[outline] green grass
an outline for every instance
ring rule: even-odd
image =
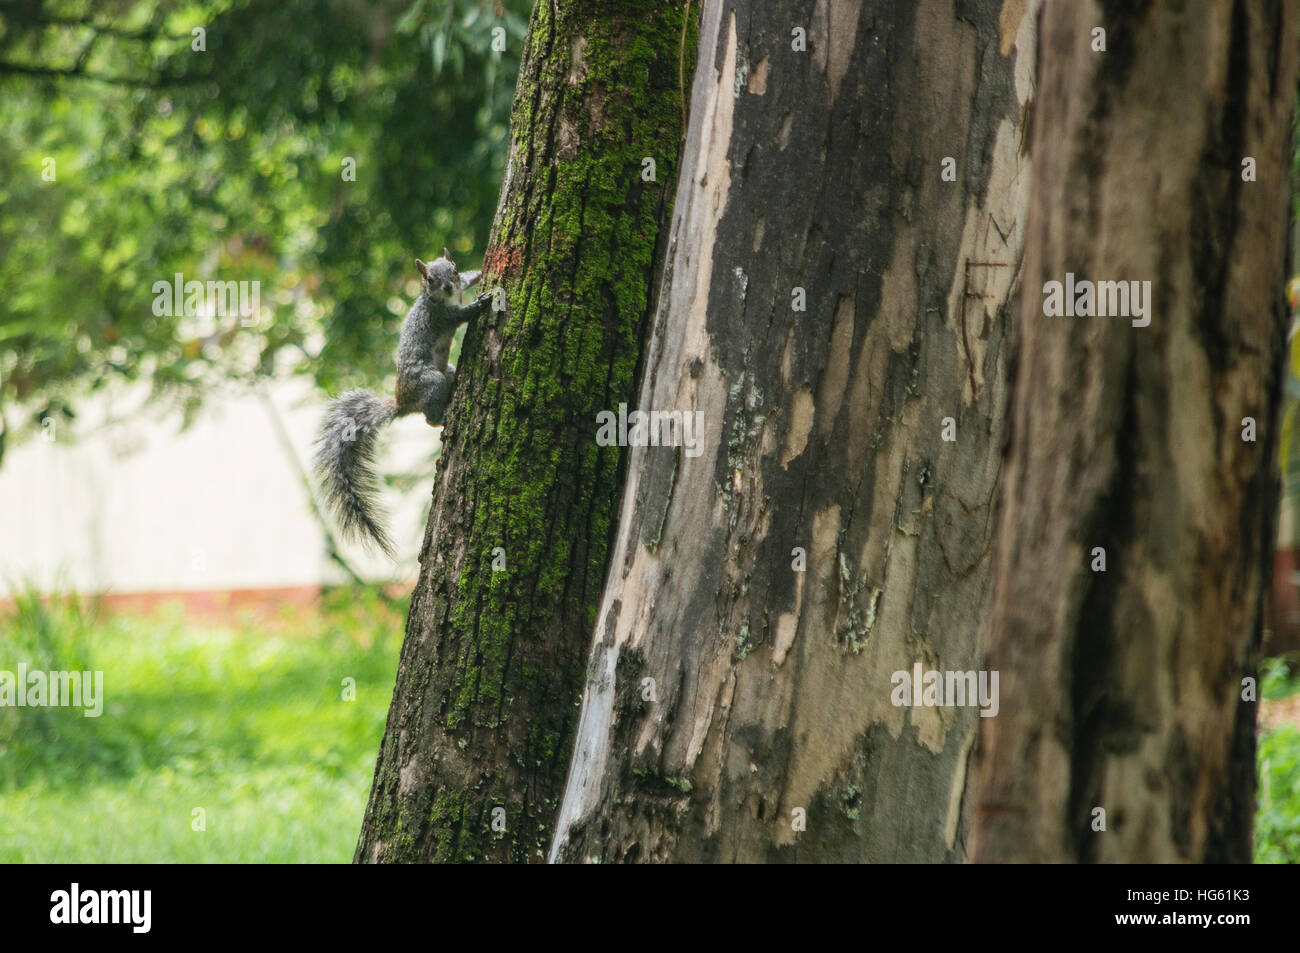
[[[79,709],[0,707],[0,862],[349,862],[356,842],[393,685],[405,606],[389,607],[373,593],[345,589],[326,598],[324,609],[269,625],[199,625],[174,612],[148,617],[100,616],[75,605],[21,597],[15,611],[0,615],[0,669],[104,671],[104,712],[99,718],[85,718]],[[1260,791],[1254,857],[1260,863],[1300,863],[1300,728],[1286,724],[1261,736],[1259,750]],[[1300,693],[1300,674],[1275,661],[1265,666],[1261,695],[1271,701]],[[356,701],[343,701],[343,678],[356,679]],[[206,830],[193,830],[194,808],[203,808]]]
[[[1300,731],[1295,724],[1284,724],[1261,735],[1257,753],[1259,788],[1255,832],[1255,862],[1300,864]],[[1265,664],[1261,681],[1261,697],[1270,700],[1278,700],[1300,693],[1300,672],[1293,672],[1282,660],[1271,660]]]
[[[0,862],[348,862],[353,854],[394,681],[404,608],[390,609],[371,593],[350,591],[327,598],[325,611],[274,625],[205,626],[188,622],[177,612],[153,617],[97,616],[73,606],[22,598],[16,611],[0,617],[0,670],[16,671],[19,661],[31,669],[104,671],[104,714],[89,719],[77,708],[0,708]],[[355,679],[356,701],[343,701],[343,678]],[[196,830],[195,808],[202,808],[206,830]]]

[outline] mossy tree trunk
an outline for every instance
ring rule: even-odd
[[[535,7],[515,98],[507,179],[485,256],[484,287],[504,287],[509,308],[472,326],[466,337],[395,688],[356,857],[357,861],[542,861],[552,831],[578,711],[585,659],[609,552],[620,482],[620,448],[596,445],[595,413],[632,396],[661,228],[669,219],[684,115],[682,80],[693,67],[694,34],[685,0],[645,4],[629,0],[541,0]]]
[[[989,667],[1001,670],[1001,714],[981,724],[973,839],[975,860],[1033,862],[1247,862],[1252,856],[1255,702],[1243,700],[1243,680],[1256,675],[1262,595],[1271,571],[1285,321],[1282,303],[1297,35],[1297,3],[1196,0],[1185,3],[1049,3],[1044,6],[1031,154],[1034,168],[1018,366],[989,634]],[[1071,272],[1080,280],[1150,280],[1150,325],[1140,328],[1124,317],[1046,317],[1041,289]],[[1094,50],[1096,28],[1105,29],[1106,52]]]
[[[893,706],[891,675],[920,661],[928,668],[979,669],[978,627],[989,606],[993,505],[1003,446],[1010,322],[1028,196],[1020,132],[1032,85],[1033,3],[707,1],[669,258],[638,405],[644,410],[697,410],[704,415],[703,455],[655,446],[633,449],[614,555],[596,629],[582,718],[553,855],[558,860],[750,861],[785,860],[949,861],[964,858],[966,776],[977,711]]]

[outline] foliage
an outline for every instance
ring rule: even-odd
[[[1260,780],[1260,802],[1257,808],[1255,832],[1255,862],[1300,864],[1300,725],[1285,723],[1260,735],[1257,762]],[[1271,660],[1264,665],[1261,681],[1261,694],[1264,699],[1274,701],[1300,694],[1300,673],[1293,674],[1282,660]]]
[[[332,390],[390,373],[392,342],[415,286],[414,256],[431,257],[445,244],[471,261],[482,252],[503,168],[507,111],[526,23],[527,0],[225,0],[26,1],[0,7],[0,287],[0,428],[25,436],[43,420],[75,417],[78,398],[115,380],[148,379],[157,395],[192,412],[217,379],[253,379],[290,366]],[[154,314],[154,284],[180,273],[188,280],[259,281],[264,318],[250,328],[234,317],[176,318]],[[506,52],[491,49],[496,27],[504,29]],[[355,159],[355,182],[343,177],[347,158]]]
[[[72,603],[46,603],[27,595],[0,623],[0,669],[15,671],[19,661],[47,670],[104,670],[103,715],[93,719],[72,708],[2,708],[0,717],[0,862],[345,862],[351,859],[393,684],[404,606],[388,607],[374,592],[345,590],[330,598],[318,618],[297,613],[279,625],[203,626],[185,622],[178,612],[146,619],[98,615]],[[343,701],[341,683],[346,676],[356,680],[356,702]],[[206,811],[206,831],[190,830],[195,806]]]
[[[1258,807],[1255,835],[1255,862],[1300,864],[1300,729],[1288,723],[1261,738],[1258,757],[1261,775],[1266,775],[1270,793],[1269,800]]]

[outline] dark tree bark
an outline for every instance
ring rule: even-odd
[[[1285,315],[1282,309],[1292,105],[1296,81],[1297,21],[1294,1],[1192,0],[1185,3],[1051,3],[1044,6],[1031,154],[1034,170],[1012,429],[1001,516],[988,666],[1001,671],[1001,715],[982,722],[973,855],[979,861],[1221,862],[1250,860],[1254,793],[1254,703],[1243,701],[1243,678],[1255,675],[1263,595],[1271,568]],[[1080,280],[1150,280],[1150,325],[1140,328],[1124,317],[1047,317],[1041,288],[1071,272]],[[1107,52],[1093,51],[1093,30],[1105,29]],[[1246,417],[1254,418],[1257,440],[1243,440]],[[1245,158],[1255,160],[1255,181],[1243,181]],[[1105,550],[1105,571],[1097,571],[1095,548]]]
[[[667,271],[638,407],[702,412],[705,430],[701,456],[656,446],[633,449],[612,565],[595,634],[588,688],[553,856],[563,860],[749,861],[782,860],[953,861],[964,857],[966,767],[975,737],[976,709],[908,709],[891,705],[891,675],[918,662],[951,670],[979,669],[978,630],[989,605],[993,504],[1004,439],[1008,334],[1027,195],[1019,130],[1031,89],[1032,38],[1030,3],[707,1]]]
[[[397,682],[356,855],[358,861],[535,861],[543,859],[553,826],[578,709],[584,662],[606,565],[618,497],[620,449],[596,445],[596,411],[631,397],[661,226],[668,221],[683,120],[682,78],[693,67],[694,37],[685,0],[645,4],[624,0],[542,0],[535,8],[515,97],[509,167],[485,259],[484,287],[503,286],[509,308],[471,327],[467,334],[403,648]]]

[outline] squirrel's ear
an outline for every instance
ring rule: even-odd
[[[427,265],[423,261],[416,257],[415,263],[418,270],[423,277],[427,277]]]
[[[443,257],[447,259],[448,261],[452,261],[452,257],[448,249],[444,245],[443,253]]]

